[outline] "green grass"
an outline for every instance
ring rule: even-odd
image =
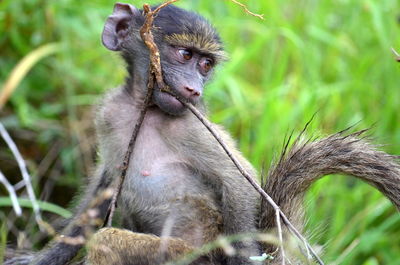
[[[371,133],[377,143],[384,144],[383,149],[389,153],[400,154],[400,64],[396,63],[390,50],[391,46],[400,51],[400,2],[396,0],[375,1],[369,0],[311,1],[245,1],[251,10],[265,15],[264,21],[245,14],[240,8],[229,1],[193,0],[180,0],[178,5],[197,11],[211,20],[220,32],[230,55],[230,61],[218,69],[217,74],[207,88],[206,96],[213,121],[225,125],[238,141],[239,147],[259,170],[263,163],[269,165],[279,152],[286,135],[292,131],[299,132],[316,112],[315,118],[307,132],[311,135],[324,135],[337,132],[356,123],[356,130],[373,126]],[[2,0],[0,6],[0,84],[5,81],[13,68],[25,55],[44,44],[56,42],[61,45],[61,51],[43,59],[28,73],[0,114],[0,121],[6,125],[27,160],[30,171],[35,178],[36,193],[41,194],[45,183],[54,183],[53,189],[46,191],[50,201],[65,207],[71,195],[84,180],[90,169],[93,156],[93,133],[91,129],[90,105],[106,90],[121,83],[125,73],[121,60],[101,45],[100,36],[104,21],[112,9],[113,1],[39,0]],[[331,176],[317,182],[307,195],[308,230],[314,235],[313,243],[325,245],[324,259],[329,263],[337,260],[341,264],[400,264],[400,217],[391,204],[370,186],[348,177]],[[19,176],[15,163],[4,145],[0,145],[0,169],[16,182]],[[14,224],[21,230],[25,229],[26,218]],[[46,170],[42,169],[46,156],[53,158]],[[27,235],[33,234],[36,230],[31,228]],[[5,215],[9,208],[1,208]]]
[[[41,201],[38,201],[38,204],[41,210],[42,211],[46,211],[51,212],[65,218],[71,218],[73,214],[69,211],[63,208],[53,204]],[[22,207],[24,207],[29,208],[33,210],[33,206],[31,201],[29,199],[25,198],[18,198],[18,204]],[[0,207],[10,207],[12,206],[12,202],[10,198],[6,197],[0,197]]]

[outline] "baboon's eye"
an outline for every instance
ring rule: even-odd
[[[187,49],[179,49],[179,52],[183,59],[184,58],[186,60],[190,60],[193,56],[193,54],[191,50]]]
[[[208,58],[202,58],[199,63],[200,66],[203,73],[205,73],[209,72],[212,68],[214,63],[212,59]]]

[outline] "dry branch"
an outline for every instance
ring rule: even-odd
[[[141,125],[143,122],[145,115],[147,111],[147,106],[149,105],[152,94],[154,83],[153,78],[149,78],[148,91],[141,111],[138,119],[136,123],[124,157],[124,159],[121,167],[122,171],[120,176],[119,181],[113,195],[112,200],[105,219],[104,224],[109,227],[111,226],[113,217],[115,210],[117,201],[119,197],[126,175],[129,165],[131,156]]]
[[[43,221],[40,212],[40,208],[38,203],[32,186],[31,179],[27,169],[26,164],[16,145],[10,136],[5,128],[1,122],[0,124],[0,134],[8,146],[15,158],[19,167],[24,182],[27,190],[28,196],[32,204],[35,216],[35,219],[38,224],[40,229],[42,230],[44,229],[42,225]]]
[[[15,189],[14,188],[9,182],[5,176],[0,169],[0,183],[2,183],[5,187],[9,194],[9,196],[11,200],[14,211],[15,212],[17,216],[21,216],[22,212],[22,210],[19,204]]]
[[[242,7],[247,14],[257,17],[263,20],[264,20],[264,14],[257,14],[250,11],[245,4],[238,2],[240,1],[234,0],[228,0]]]
[[[155,77],[155,80],[157,83],[158,88],[162,91],[166,91],[169,89],[164,82],[162,77],[162,73],[159,50],[156,44],[155,44],[153,35],[151,30],[153,23],[155,17],[161,9],[179,0],[171,0],[159,5],[153,12],[148,4],[143,4],[143,9],[146,16],[144,24],[140,30],[140,34],[142,39],[149,50],[150,62],[150,67],[149,80],[148,84],[154,86],[154,82],[152,79]],[[149,84],[152,82],[153,84]]]
[[[140,30],[140,34],[143,41],[149,50],[150,62],[149,77],[147,87],[147,93],[140,114],[136,123],[123,160],[121,174],[106,216],[104,223],[105,226],[111,226],[118,198],[121,192],[128,168],[137,137],[152,97],[154,86],[156,81],[159,89],[166,92],[168,89],[163,80],[162,75],[162,71],[160,61],[160,54],[157,45],[155,44],[153,35],[151,31],[154,19],[154,18],[162,8],[179,0],[172,0],[159,5],[153,12],[148,4],[144,4],[143,8],[145,16],[145,21]]]
[[[280,216],[284,223],[294,235],[300,239],[305,245],[307,250],[311,252],[312,256],[316,259],[319,264],[324,264],[323,262],[317,254],[306,240],[297,229],[293,226],[289,220],[279,207],[273,200],[261,187],[251,176],[244,168],[232,153],[219,135],[215,129],[214,131],[212,124],[187,100],[181,97],[170,91],[166,92],[170,94],[179,100],[183,104],[198,118],[214,137],[218,142],[235,165],[239,171],[261,195],[274,209],[276,211],[278,211]]]
[[[283,235],[281,226],[280,215],[280,211],[278,210],[275,211],[276,215],[276,221],[277,225],[278,233],[279,240],[281,253],[282,257],[282,265],[285,265],[285,260],[286,260],[284,247],[283,242]]]

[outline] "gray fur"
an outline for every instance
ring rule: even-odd
[[[241,177],[239,172],[199,121],[184,108],[171,110],[168,105],[174,100],[160,96],[162,92],[155,88],[152,107],[148,111],[139,133],[120,198],[119,207],[125,227],[133,231],[153,234],[157,236],[171,236],[184,239],[191,246],[200,246],[215,239],[220,235],[226,235],[255,231],[258,195],[246,180]],[[75,236],[82,232],[78,219],[96,195],[109,186],[112,180],[118,179],[121,173],[119,166],[123,160],[133,128],[142,107],[148,79],[148,53],[137,33],[143,19],[130,5],[118,4],[111,18],[106,22],[105,35],[105,46],[114,50],[120,50],[128,66],[128,77],[125,85],[107,94],[99,105],[96,121],[99,149],[99,169],[87,191],[75,218],[62,234]],[[155,34],[161,53],[164,78],[170,88],[202,109],[203,104],[199,97],[188,95],[186,87],[202,90],[211,73],[200,74],[198,68],[199,59],[212,55],[194,52],[193,60],[182,63],[176,60],[176,48],[162,41],[165,34],[177,34],[175,40],[184,40],[190,34],[196,34],[202,44],[221,47],[219,38],[208,23],[204,26],[205,20],[199,16],[175,7],[169,7],[161,10],[155,21],[157,28]],[[54,243],[40,253],[32,264],[63,264],[70,260],[81,246],[68,246],[62,243]],[[251,264],[247,257],[259,254],[256,243],[238,243],[234,245],[245,256],[224,257],[214,254],[215,264],[223,262],[227,264]],[[127,14],[133,14],[128,20],[129,29],[125,27],[120,37],[116,29],[122,20],[126,26]],[[239,152],[235,151],[250,172],[256,177],[255,171]],[[203,23],[200,28],[194,23],[177,24],[176,20],[192,22],[194,18]],[[235,150],[233,140],[220,128],[220,133]],[[101,216],[105,215],[105,206],[101,211]],[[189,48],[194,39],[190,38]],[[192,31],[202,28],[200,32]]]
[[[150,233],[161,236],[167,220],[172,220],[172,226],[166,236],[173,236],[186,239],[192,245],[199,246],[216,238],[217,234],[209,235],[206,230],[220,219],[222,227],[221,234],[231,234],[243,232],[255,231],[258,195],[248,182],[243,178],[212,136],[204,129],[202,124],[194,116],[187,112],[178,118],[164,113],[156,107],[151,107],[147,114],[138,136],[134,152],[122,193],[120,205],[124,212],[124,218],[134,219],[135,227],[126,227],[132,230],[140,228],[139,232]],[[138,107],[131,103],[130,97],[124,89],[119,89],[105,98],[101,105],[97,121],[99,136],[101,159],[106,168],[111,168],[122,161],[133,126],[138,114]],[[198,222],[205,210],[216,213],[215,219],[210,218],[211,223]],[[255,171],[247,161],[236,150],[236,155],[240,157],[247,170],[256,177]],[[220,133],[235,151],[232,139],[220,128]],[[196,231],[191,230],[194,234],[186,232],[187,226],[197,224],[196,229],[199,233],[195,236]],[[205,208],[196,209],[197,201],[203,202]],[[140,173],[144,170],[151,172],[151,176],[144,176]],[[115,175],[119,175],[119,170],[115,169]]]
[[[303,213],[302,204],[305,191],[317,180],[329,174],[343,174],[353,176],[365,181],[378,189],[400,210],[400,164],[396,161],[399,157],[390,155],[377,149],[374,145],[361,137],[366,131],[362,131],[347,135],[343,132],[335,134],[319,140],[311,141],[305,141],[298,137],[290,149],[286,147],[277,163],[271,169],[263,189],[268,193],[295,226],[301,232],[303,225]],[[261,216],[259,228],[264,230],[276,229],[275,212],[264,200],[261,206]],[[265,250],[270,253],[274,248],[270,246]]]
[[[169,111],[168,104],[173,101],[158,94],[162,100],[154,101],[148,111],[138,136],[118,205],[123,219],[122,226],[132,231],[155,235],[151,240],[156,243],[163,237],[174,237],[178,243],[184,239],[184,246],[197,247],[214,240],[220,235],[227,235],[275,228],[275,213],[264,201],[261,205],[262,215],[258,216],[259,196],[230,160],[216,141],[198,120],[185,109]],[[73,236],[81,235],[84,231],[77,220],[89,208],[94,198],[111,185],[112,181],[119,178],[121,173],[120,167],[146,92],[148,69],[148,53],[138,35],[138,26],[144,18],[131,6],[122,4],[123,10],[116,9],[106,28],[105,45],[113,50],[121,50],[128,67],[128,78],[124,86],[107,93],[97,110],[96,124],[99,148],[99,166],[73,219],[62,234]],[[358,138],[358,134],[346,136],[337,134],[315,142],[296,142],[290,150],[285,150],[277,165],[273,167],[264,188],[301,231],[301,217],[302,211],[300,206],[304,192],[317,179],[327,174],[342,173],[358,177],[376,186],[398,207],[400,202],[399,181],[400,168],[392,156],[377,150],[367,142]],[[217,33],[199,16],[175,7],[169,7],[159,13],[157,24],[163,21],[167,26],[156,32],[156,39],[160,47],[164,78],[169,86],[180,95],[184,93],[185,81],[195,82],[202,87],[210,75],[199,75],[195,67],[189,68],[173,60],[171,45],[162,43],[162,30],[170,31],[173,41],[188,40],[192,43],[198,39],[205,47],[222,47]],[[74,257],[81,246],[73,246],[58,242],[52,244],[36,256],[32,264],[44,264],[63,265]],[[213,264],[243,265],[251,264],[247,256],[259,254],[258,244],[247,242],[233,245],[242,255],[228,257],[217,251],[210,257]],[[234,154],[253,177],[257,177],[256,171],[236,148],[233,140],[221,127],[214,125]],[[113,31],[121,18],[126,19],[126,12],[137,15],[129,22],[130,28],[115,40]],[[157,259],[154,249],[139,248],[144,261]],[[133,243],[125,238],[117,238],[103,231],[110,239],[104,241],[118,243],[124,241],[128,250]],[[121,256],[120,264],[135,264],[137,256],[131,253]],[[109,200],[97,206],[100,218],[105,217]],[[193,21],[202,21],[201,27],[188,23],[176,24],[176,21]],[[205,112],[202,100],[192,98],[192,102]],[[199,39],[189,35],[190,31],[205,35]],[[129,232],[129,237],[136,238],[141,234]],[[184,251],[178,244],[174,252]],[[96,253],[89,250],[90,256],[97,257]],[[19,264],[11,261],[5,264]],[[154,93],[163,93],[156,89]],[[90,264],[97,264],[92,259]],[[197,32],[201,28],[204,32]]]

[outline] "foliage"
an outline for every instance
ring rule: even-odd
[[[227,127],[238,140],[239,147],[257,168],[261,169],[263,162],[268,166],[281,149],[285,136],[293,131],[298,132],[316,114],[308,132],[312,136],[333,133],[353,125],[358,129],[371,127],[375,142],[386,144],[382,148],[390,153],[400,154],[400,118],[398,112],[400,101],[399,76],[400,65],[395,61],[390,48],[400,49],[399,0],[279,1],[245,1],[251,11],[265,15],[264,21],[246,14],[236,5],[229,1],[193,0],[180,0],[177,5],[200,12],[211,20],[220,32],[232,58],[218,72],[206,92],[212,120]],[[0,114],[0,118],[12,135],[25,158],[34,179],[37,194],[43,199],[65,207],[71,196],[90,174],[95,156],[92,118],[90,109],[104,90],[122,83],[125,72],[121,59],[101,46],[100,36],[104,20],[111,11],[113,3],[105,0],[89,1],[63,0],[56,1],[38,0],[2,0],[0,5],[0,81],[3,85],[12,70],[23,57],[37,48],[49,43],[59,43],[61,49],[55,54],[42,59],[24,78]],[[325,247],[324,259],[328,262],[344,264],[398,264],[400,260],[400,217],[392,205],[372,187],[348,177],[331,176],[317,182],[307,196],[308,228],[314,236],[312,241]],[[2,141],[0,147],[0,169],[15,183],[20,179],[15,162]],[[36,231],[32,225],[25,227],[29,211],[25,210],[25,217],[13,224],[9,224],[9,241],[16,237],[15,229],[24,230],[28,238]],[[6,216],[10,208],[2,208],[0,215]]]

